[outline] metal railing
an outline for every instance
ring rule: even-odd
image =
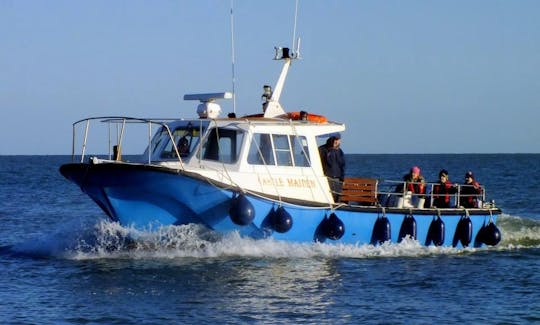
[[[447,194],[443,193],[439,194],[434,192],[435,187],[442,184],[437,183],[421,182],[423,183],[415,182],[384,180],[377,180],[376,187],[376,192],[372,194],[377,197],[380,205],[390,207],[398,207],[413,208],[434,207],[434,202],[436,198],[448,196],[451,203],[450,207],[462,207],[462,200],[472,197],[475,198],[480,209],[486,200],[486,191],[484,186],[479,185],[480,193],[476,194],[472,194],[462,193],[464,188],[472,188],[474,185],[460,184],[452,183],[452,193]],[[424,184],[424,193],[415,193],[407,189],[408,184],[417,185]],[[341,193],[333,193],[338,195]],[[424,203],[427,199],[427,204]]]
[[[86,155],[90,130],[92,123],[96,121],[100,123],[104,123],[108,124],[108,130],[107,145],[108,151],[107,155],[109,160],[121,160],[121,151],[126,131],[126,125],[132,123],[148,125],[148,142],[146,147],[148,152],[148,164],[152,162],[151,151],[152,145],[153,130],[152,126],[155,125],[165,128],[176,152],[176,155],[182,164],[182,161],[171,131],[166,123],[166,122],[174,119],[154,119],[138,118],[119,116],[101,116],[82,119],[73,123],[72,127],[73,131],[72,138],[72,161],[76,161],[77,141],[78,141],[77,132],[81,124],[84,124],[83,138],[80,150],[80,162],[83,163]],[[112,126],[116,126],[116,140],[114,146],[113,143],[111,129]]]

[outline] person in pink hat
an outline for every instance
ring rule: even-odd
[[[409,191],[417,195],[421,195],[425,194],[425,182],[424,178],[421,174],[420,168],[417,166],[413,166],[408,174],[403,177],[405,184],[406,191]]]

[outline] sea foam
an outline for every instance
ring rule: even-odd
[[[109,258],[138,259],[156,258],[160,259],[238,257],[299,258],[370,258],[403,257],[420,257],[447,254],[467,254],[479,251],[520,249],[540,246],[540,222],[533,220],[507,215],[503,215],[498,218],[498,225],[502,233],[502,241],[498,246],[478,248],[424,247],[419,241],[408,238],[399,243],[385,243],[377,246],[366,244],[358,245],[327,243],[302,243],[286,242],[273,239],[255,239],[243,237],[236,232],[221,235],[199,225],[168,226],[148,229],[143,231],[128,227],[124,227],[117,223],[102,219],[93,223],[75,221],[62,227],[56,231],[14,246],[12,250],[18,253],[33,256],[62,258],[79,260]]]

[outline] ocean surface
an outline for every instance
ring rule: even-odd
[[[70,161],[70,156],[0,156],[0,324],[197,324],[201,323],[224,324],[250,323],[291,324],[517,324],[540,323],[540,154],[444,155],[347,155],[347,175],[399,180],[412,165],[419,165],[426,180],[435,180],[440,168],[448,169],[452,181],[462,182],[466,170],[473,170],[478,181],[487,187],[487,193],[505,213],[497,220],[504,239],[497,247],[476,249],[426,248],[413,241],[374,247],[369,245],[291,244],[270,240],[251,240],[232,234],[220,237],[196,226],[170,227],[147,233],[136,232],[140,242],[126,242],[126,238],[137,230],[124,228],[107,220],[103,212],[74,185],[63,178],[58,171],[60,165]]]

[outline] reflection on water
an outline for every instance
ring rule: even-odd
[[[41,238],[2,249],[3,268],[18,285],[5,287],[4,293],[10,295],[31,285],[32,306],[38,314],[44,299],[53,303],[49,310],[62,309],[64,313],[51,316],[56,321],[118,323],[141,318],[158,322],[208,322],[231,323],[243,322],[286,323],[305,322],[312,323],[399,322],[410,323],[418,313],[429,319],[433,317],[448,319],[461,310],[463,301],[482,310],[480,320],[473,315],[461,318],[466,322],[480,321],[505,304],[508,308],[517,308],[519,298],[507,302],[505,296],[510,292],[521,295],[526,289],[540,286],[540,277],[537,273],[538,235],[528,231],[539,227],[539,222],[503,215],[499,220],[505,238],[499,247],[489,249],[424,247],[414,241],[406,240],[399,244],[385,244],[380,246],[362,245],[299,244],[242,238],[237,234],[220,236],[196,225],[166,227],[148,232],[142,232],[103,220],[92,226],[81,224],[79,231],[61,229]],[[517,316],[517,321],[537,315],[529,313]],[[30,283],[20,283],[19,279],[32,279]],[[527,246],[528,239],[533,238],[534,246]]]
[[[333,298],[342,288],[339,272],[335,265],[336,260],[320,259],[260,259],[256,261],[236,261],[229,264],[228,273],[223,274],[225,283],[218,283],[228,289],[230,299],[225,299],[222,311],[236,312],[248,315],[253,314],[254,310],[261,311],[265,310],[274,317],[281,315],[289,320],[293,315],[303,318],[315,317],[324,315],[334,302]],[[263,312],[259,317],[265,317]]]

